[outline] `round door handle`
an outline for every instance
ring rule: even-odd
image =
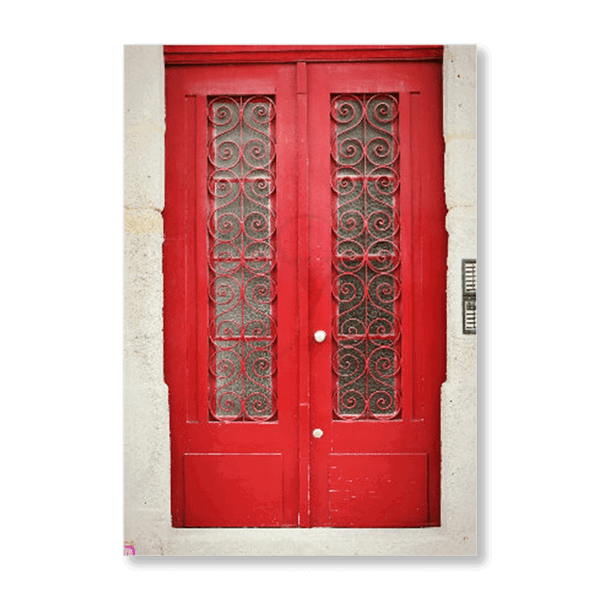
[[[325,340],[327,336],[326,332],[322,330],[319,330],[314,333],[314,338],[316,342],[321,343]]]
[[[317,438],[317,439],[322,437],[323,436],[323,432],[321,429],[317,428],[313,430],[313,437]]]

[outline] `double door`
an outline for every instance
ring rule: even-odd
[[[180,527],[417,527],[440,525],[440,390],[445,374],[445,245],[441,117],[441,67],[437,62],[281,63],[167,67],[166,195],[164,260],[165,292],[165,374],[170,400],[173,526]]]

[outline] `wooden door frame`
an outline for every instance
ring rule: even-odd
[[[134,278],[126,283],[126,375],[125,412],[126,425],[125,486],[125,540],[134,542],[137,554],[186,554],[209,555],[389,554],[420,555],[435,554],[474,555],[476,551],[476,469],[477,461],[476,422],[476,336],[460,337],[460,259],[476,256],[476,175],[475,47],[444,47],[444,131],[446,146],[446,170],[447,228],[449,232],[448,275],[448,378],[442,389],[443,470],[442,505],[442,527],[422,530],[391,530],[381,533],[377,530],[353,531],[353,540],[349,545],[343,530],[249,530],[234,532],[216,529],[183,531],[170,527],[169,478],[168,394],[162,377],[162,277],[160,273],[161,215],[164,199],[160,185],[164,170],[164,150],[161,146],[164,111],[164,68],[162,47],[126,47],[126,108],[130,114],[126,119],[126,203],[125,224],[126,228],[125,269]],[[277,52],[259,46],[254,57],[272,61],[276,52],[281,61],[291,60],[291,50],[307,60],[333,60],[324,53],[334,52],[340,61],[346,52],[382,52],[381,60],[399,60],[388,53],[404,53],[404,60],[410,60],[410,52],[422,53],[416,60],[441,60],[422,56],[423,50],[442,47],[364,47],[276,48]],[[187,60],[200,48],[211,50],[211,60],[230,58],[235,50],[248,55],[248,47],[224,47],[220,55],[215,47],[183,47],[186,51],[169,54]],[[139,310],[155,313],[156,319],[139,320]],[[142,180],[141,173],[148,174],[151,183]],[[140,377],[140,364],[148,377]],[[147,136],[140,145],[140,133]]]

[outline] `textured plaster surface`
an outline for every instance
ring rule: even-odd
[[[447,209],[446,226],[448,233],[447,327],[447,379],[442,388],[441,430],[442,446],[442,527],[467,542],[468,554],[476,554],[477,478],[477,336],[462,334],[462,258],[477,258],[477,151],[476,110],[476,46],[446,46],[444,53],[444,134],[446,150],[445,159],[445,186]]]
[[[125,48],[125,150],[124,361],[124,408],[125,544],[135,546],[136,555],[273,556],[451,556],[472,556],[476,554],[477,393],[476,382],[476,336],[462,336],[460,289],[461,258],[476,258],[477,243],[476,184],[476,46],[446,46],[444,64],[444,118],[447,218],[449,238],[448,273],[448,357],[447,380],[442,387],[442,527],[426,529],[175,529],[170,526],[170,459],[168,405],[168,391],[163,378],[162,263],[164,188],[164,70],[161,46],[129,46]]]
[[[162,70],[162,48],[158,46],[125,47],[124,126],[125,135],[124,284],[124,485],[125,519],[124,538],[127,543],[132,542],[138,552],[161,554],[160,542],[169,523],[164,507],[169,504],[169,446],[168,393],[163,376],[163,308],[162,261],[163,223],[161,211],[164,206],[164,84]]]

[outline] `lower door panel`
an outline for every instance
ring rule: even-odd
[[[428,479],[427,454],[332,454],[330,458],[329,471],[329,490],[331,527],[419,527],[428,525],[427,483]]]
[[[185,502],[185,524],[189,527],[278,527],[282,525],[283,506],[282,483],[282,454],[216,454],[185,454],[184,459],[184,477],[186,493]]]

